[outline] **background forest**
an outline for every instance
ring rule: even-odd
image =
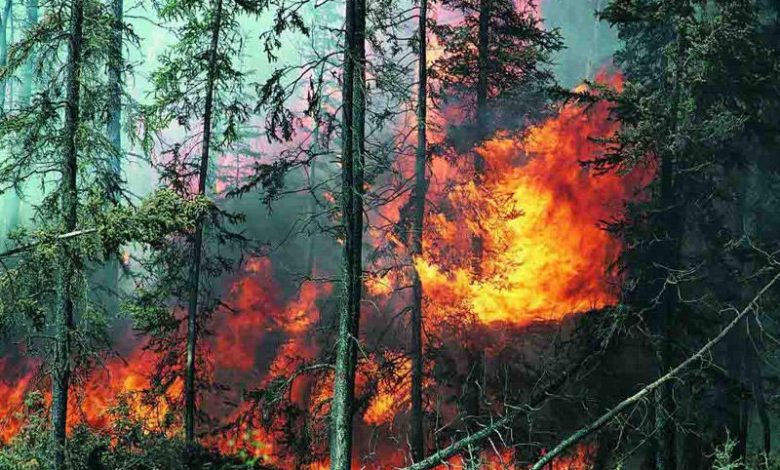
[[[780,205],[780,2],[774,0],[43,0],[0,0],[0,469],[164,469],[189,468],[332,469],[778,469],[780,401]]]

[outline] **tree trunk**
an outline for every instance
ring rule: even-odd
[[[54,467],[59,470],[65,467],[66,433],[66,426],[69,384],[71,373],[71,341],[74,328],[74,293],[78,262],[77,255],[72,248],[70,242],[61,243],[62,259],[57,287],[59,300],[55,321],[55,334],[56,342],[54,364],[52,371],[52,408],[51,413],[54,450]],[[75,231],[77,227],[78,194],[77,181],[78,166],[76,137],[79,124],[80,96],[81,55],[83,36],[83,0],[72,0],[71,9],[66,86],[66,96],[63,159],[61,197],[61,210],[65,232]]]
[[[417,110],[417,143],[415,165],[414,209],[411,236],[411,251],[412,261],[422,255],[422,247],[427,186],[426,172],[427,150],[427,49],[427,0],[420,0],[419,25],[418,85]],[[424,416],[422,391],[424,362],[422,340],[422,314],[423,286],[419,275],[413,263],[413,279],[411,321],[411,342],[410,351],[412,363],[411,392],[411,450],[413,462],[421,461],[425,454],[425,448],[423,422]]]
[[[4,196],[0,196],[0,203],[3,207],[4,222],[0,227],[0,239],[6,238],[6,235],[18,224],[18,217],[19,201],[16,193],[8,192]],[[11,4],[11,0],[6,0],[3,12],[0,16],[0,67],[4,67],[7,65],[8,49],[8,42],[6,34],[10,24],[11,32],[11,43],[13,43],[13,28]],[[0,114],[5,113],[6,103],[6,80],[0,80]],[[11,81],[11,86],[13,85],[13,81]]]
[[[34,68],[35,55],[33,50],[26,61],[22,73],[22,92],[20,96],[20,103],[21,107],[26,107],[29,103],[33,88]],[[27,22],[26,29],[34,28],[38,22],[38,0],[27,0],[26,8],[27,12]]]
[[[592,37],[588,53],[585,74],[585,79],[593,79],[595,57],[598,50],[599,36],[601,21],[595,14],[592,32]],[[594,11],[599,13],[602,9],[602,0],[596,0]]]
[[[204,221],[200,220],[197,224],[192,243],[192,263],[189,280],[188,323],[187,348],[185,383],[185,440],[188,446],[193,445],[195,440],[196,376],[195,364],[196,360],[197,322],[200,276],[203,246]],[[202,152],[199,166],[198,195],[204,195],[206,191],[212,131],[211,127],[213,110],[214,92],[216,79],[219,37],[221,26],[223,0],[217,0],[213,28],[211,32],[211,41],[209,51],[205,102],[204,107]]]
[[[476,119],[477,141],[480,141],[485,138],[487,130],[488,111],[487,107],[488,95],[489,58],[490,33],[489,29],[492,10],[491,0],[480,0],[479,7],[478,57],[478,77],[476,94],[477,104],[477,115]],[[484,163],[480,156],[475,162],[475,169],[479,174],[484,168],[478,166]]]
[[[480,143],[487,137],[488,119],[488,93],[489,71],[490,21],[492,13],[492,7],[491,0],[479,0],[479,23],[477,51],[478,55],[478,71],[476,95],[476,138],[475,145]],[[468,433],[474,433],[478,428],[478,417],[480,413],[480,396],[482,388],[479,383],[483,375],[483,366],[484,356],[477,346],[471,345],[467,347],[468,366],[469,374],[464,385],[463,401],[462,406]],[[472,239],[472,256],[471,265],[475,278],[479,278],[482,274],[481,263],[483,255],[483,238],[478,234],[473,234]],[[482,185],[485,169],[485,161],[481,155],[474,151],[474,181],[477,186]],[[480,468],[479,449],[471,446],[466,450],[467,468]]]
[[[0,20],[0,67],[4,67],[7,65],[8,53],[8,47],[7,32],[10,21],[12,2],[11,0],[6,0]],[[5,113],[5,108],[6,96],[7,80],[0,80],[0,113]]]
[[[342,214],[345,238],[343,284],[344,288],[343,303],[339,312],[333,397],[331,413],[330,456],[332,470],[348,470],[351,465],[352,425],[354,386],[359,335],[360,304],[362,291],[362,271],[363,181],[365,98],[365,0],[347,0],[346,9],[345,58],[344,62],[342,152]]]
[[[24,108],[28,106],[30,101],[30,97],[32,92],[33,77],[34,49],[27,60],[22,71],[22,88],[19,97],[19,107]],[[22,201],[15,195],[9,193],[5,214],[6,214],[5,233],[15,228],[21,222],[22,214]],[[27,5],[27,21],[26,28],[28,29],[37,25],[38,19],[38,0],[28,0]]]
[[[771,450],[771,423],[767,407],[763,383],[763,379],[758,358],[754,358],[754,360],[750,363],[751,367],[749,372],[752,384],[752,388],[756,403],[756,407],[762,431],[762,451],[765,457],[769,457]]]
[[[311,198],[309,208],[310,217],[315,217],[315,213],[319,209],[315,192],[317,187],[317,173],[318,159],[323,150],[328,150],[328,142],[323,143],[320,126],[321,126],[321,113],[322,107],[320,101],[314,118],[313,143],[310,149],[312,158],[309,179],[309,185],[311,194]],[[307,276],[313,277],[315,269],[315,257],[317,245],[317,237],[312,234],[308,238],[307,254],[305,270]],[[322,83],[324,72],[324,63],[318,69],[318,83]],[[312,48],[316,51],[316,45],[314,37],[312,35]],[[316,31],[313,26],[311,31]]]

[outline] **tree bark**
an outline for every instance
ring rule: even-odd
[[[684,234],[681,211],[676,200],[675,166],[679,151],[676,149],[670,152],[663,152],[661,159],[661,189],[660,200],[664,216],[664,226],[667,231],[667,246],[663,252],[663,265],[676,269],[679,264]],[[672,395],[671,382],[657,388],[655,400],[655,441],[656,454],[654,459],[657,470],[675,470],[677,458],[675,425],[671,419],[675,406]],[[671,368],[671,327],[677,307],[677,293],[674,287],[666,286],[662,295],[660,308],[656,310],[651,323],[652,332],[655,337],[655,352],[658,360],[659,376],[663,376]],[[677,133],[682,69],[685,50],[684,40],[680,36],[678,30],[674,71],[672,79],[672,99],[669,116],[669,135],[674,137]],[[664,278],[670,273],[661,271],[659,277]]]
[[[330,464],[332,470],[347,470],[351,467],[352,425],[355,373],[356,369],[362,283],[363,176],[364,156],[365,82],[365,0],[347,0],[346,9],[345,53],[343,82],[342,177],[342,215],[345,239],[342,306],[339,311],[333,398],[331,406]]]
[[[62,242],[62,258],[57,288],[59,300],[55,320],[55,355],[52,373],[52,407],[51,414],[54,449],[54,468],[58,470],[65,467],[67,410],[69,385],[71,374],[71,343],[74,326],[74,294],[78,263],[77,254],[69,242]],[[81,68],[83,33],[83,0],[74,0],[71,4],[68,46],[68,59],[66,81],[66,96],[63,159],[61,190],[61,209],[63,225],[66,232],[75,232],[77,225],[78,196],[77,177],[78,173],[77,144],[76,139],[79,125]]]
[[[417,257],[422,256],[422,249],[427,182],[426,173],[427,149],[427,0],[420,0],[419,25],[418,87],[417,108],[417,143],[415,165],[414,209],[411,236],[411,255],[413,263]],[[424,362],[422,340],[422,314],[423,286],[418,272],[413,264],[413,279],[411,321],[411,340],[410,351],[412,363],[411,378],[411,402],[410,431],[412,462],[422,461],[425,453],[423,395],[422,391],[423,387]]]
[[[476,125],[477,129],[477,142],[485,138],[487,130],[488,111],[487,107],[488,97],[489,63],[490,29],[490,22],[492,11],[491,0],[480,0],[479,5],[478,57],[478,77],[476,93],[477,107]],[[475,161],[475,169],[479,174],[484,168],[477,166],[484,163],[479,156]]]
[[[751,364],[750,374],[753,392],[756,400],[756,407],[762,431],[762,449],[764,456],[769,457],[771,450],[771,421],[768,413],[763,382],[763,378],[761,373],[760,364],[756,358]]]
[[[203,247],[204,220],[200,220],[197,224],[192,243],[192,262],[189,280],[189,295],[187,321],[188,327],[185,384],[185,440],[188,446],[193,446],[195,439],[196,387],[196,349],[198,332],[197,323],[200,277]],[[212,27],[208,61],[206,92],[204,108],[202,152],[199,167],[198,194],[203,196],[206,192],[212,131],[211,127],[212,123],[214,91],[216,80],[219,38],[221,27],[223,0],[216,0],[216,10]]]
[[[310,149],[312,157],[309,179],[309,185],[311,194],[311,198],[309,208],[310,217],[314,217],[318,207],[317,198],[315,193],[317,186],[317,173],[318,159],[323,150],[329,151],[327,142],[322,142],[329,139],[323,139],[321,132],[321,114],[322,106],[319,101],[314,119],[314,128],[312,137],[313,143]],[[315,268],[315,257],[317,245],[317,237],[311,234],[308,238],[307,254],[305,270],[307,276],[313,277]],[[318,83],[322,83],[325,70],[322,63],[318,68],[317,76]],[[316,45],[314,35],[312,35],[312,49],[316,50]],[[315,31],[314,26],[311,31]]]

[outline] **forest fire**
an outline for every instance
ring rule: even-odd
[[[617,300],[609,268],[621,246],[597,225],[611,218],[641,188],[642,176],[622,178],[613,175],[593,177],[579,163],[594,156],[599,146],[591,138],[608,137],[618,126],[608,119],[608,105],[602,103],[585,112],[577,105],[565,105],[558,114],[521,136],[499,133],[476,148],[488,167],[481,187],[457,179],[469,157],[456,162],[435,157],[429,199],[434,202],[425,231],[424,256],[414,261],[425,286],[426,304],[425,322],[433,330],[441,321],[470,311],[482,325],[505,322],[520,326],[541,320],[557,320],[570,313],[602,307]],[[246,259],[239,274],[227,287],[224,302],[211,327],[212,339],[202,348],[213,365],[209,370],[210,379],[229,388],[230,399],[211,402],[207,394],[202,398],[204,409],[231,429],[206,437],[203,442],[227,454],[244,453],[281,468],[293,468],[280,429],[293,424],[277,421],[269,425],[247,417],[258,413],[255,401],[247,400],[243,392],[270,388],[281,377],[292,377],[283,393],[290,402],[313,416],[326,417],[331,375],[309,378],[301,369],[315,363],[322,351],[313,334],[320,321],[320,305],[334,297],[332,285],[305,281],[293,295],[284,295],[276,280],[272,260],[266,256]],[[111,427],[111,411],[118,395],[126,398],[132,418],[143,422],[148,430],[162,429],[168,414],[181,395],[181,380],[168,386],[161,400],[150,402],[144,398],[156,357],[139,343],[127,359],[112,358],[78,385],[69,427],[82,423],[104,431]],[[402,352],[382,353],[361,362],[357,379],[358,394],[370,397],[359,418],[368,429],[392,426],[395,418],[409,410],[408,385],[409,361]],[[31,372],[12,383],[0,383],[5,421],[0,438],[6,443],[19,431],[20,421],[12,415],[21,408],[25,394],[34,387]],[[401,279],[381,278],[369,281],[367,289],[379,302],[397,287]],[[377,454],[377,469],[404,464],[404,450],[385,448]],[[485,244],[478,270],[470,262],[471,239],[463,233],[480,235]],[[486,450],[484,458],[492,467],[503,468],[511,463],[511,455],[497,457]],[[585,468],[585,453],[553,468]],[[377,380],[379,364],[394,363],[393,375]],[[2,377],[9,377],[14,366],[1,362]],[[620,87],[620,75],[599,78]],[[307,464],[311,469],[325,466],[326,460]],[[168,432],[180,432],[177,423]],[[223,405],[227,402],[240,403],[237,407]]]

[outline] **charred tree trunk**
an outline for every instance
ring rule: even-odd
[[[188,446],[193,446],[195,438],[196,388],[196,347],[198,333],[197,329],[198,323],[197,319],[199,295],[200,275],[202,261],[204,224],[203,220],[198,222],[192,242],[192,263],[189,280],[189,293],[187,319],[188,327],[185,384],[185,440]],[[208,66],[206,84],[206,93],[204,106],[202,151],[199,165],[198,194],[205,195],[207,182],[212,132],[211,128],[213,112],[214,90],[216,82],[219,36],[221,27],[223,0],[217,0],[208,58]]]
[[[411,250],[412,262],[422,254],[422,247],[427,184],[426,173],[427,151],[427,24],[427,0],[420,0],[419,23],[418,90],[417,105],[417,143],[415,165],[414,209],[411,236]],[[410,349],[412,362],[411,393],[411,446],[412,460],[417,463],[424,458],[425,450],[423,421],[424,417],[422,388],[424,363],[422,340],[422,314],[423,286],[419,275],[414,267],[411,319],[411,342]]]
[[[364,141],[365,103],[365,0],[347,0],[343,88],[342,183],[342,215],[345,241],[343,275],[343,297],[338,316],[338,329],[336,343],[336,358],[333,397],[331,408],[330,463],[332,470],[347,470],[351,467],[353,403],[362,288],[362,258]]]
[[[74,295],[78,264],[77,254],[69,242],[65,242],[61,244],[62,255],[57,289],[59,298],[55,321],[55,354],[52,375],[52,405],[51,414],[54,449],[54,467],[59,470],[65,467],[66,433],[66,424],[69,385],[71,374],[71,343],[74,326]],[[69,32],[64,137],[61,197],[61,212],[65,232],[75,231],[77,227],[78,193],[77,181],[78,167],[76,138],[79,125],[81,66],[81,56],[83,37],[83,0],[73,0],[71,6]]]

